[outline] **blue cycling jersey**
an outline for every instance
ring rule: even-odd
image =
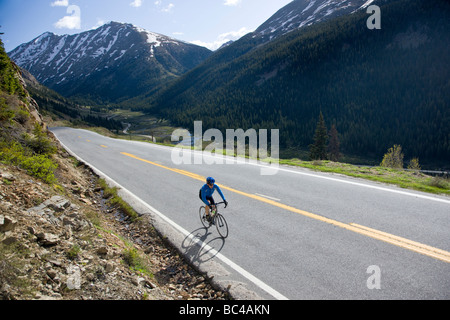
[[[223,201],[226,201],[224,196],[220,188],[215,184],[214,184],[213,188],[210,188],[206,183],[201,189],[202,200],[206,205],[210,205],[206,198],[208,197],[212,197],[213,194],[216,189],[221,197],[222,197]]]

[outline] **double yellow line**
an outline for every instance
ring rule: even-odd
[[[450,263],[450,252],[446,251],[400,237],[374,229],[353,223],[348,224],[299,209],[256,195],[237,190],[233,188],[218,184],[221,189],[227,190],[277,207],[283,209],[320,221],[348,230],[365,236],[392,244],[402,248],[410,250],[439,260]],[[128,153],[122,152],[121,154],[140,161],[192,178],[204,182],[206,178],[197,174],[187,171],[168,167],[136,156]]]

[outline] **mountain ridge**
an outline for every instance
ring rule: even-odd
[[[343,0],[339,1],[335,0],[294,0],[279,10],[253,32],[253,38],[260,38],[262,42],[267,42],[273,40],[294,30],[297,30],[305,26],[309,26],[313,24],[329,20],[341,16],[353,13],[365,8],[376,0]],[[382,2],[378,0],[377,4]]]
[[[210,50],[156,33],[148,31],[130,24],[111,22],[96,29],[73,35],[64,35],[60,36],[47,32],[27,43],[19,46],[8,54],[19,66],[29,71],[43,84],[67,97],[89,97],[98,102],[115,102],[135,96],[156,88],[163,83],[180,75],[197,65],[211,54]]]

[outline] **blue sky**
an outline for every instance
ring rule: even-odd
[[[185,41],[205,46],[211,49],[215,49],[227,40],[234,40],[255,29],[273,14],[292,0],[0,0],[0,32],[5,33],[2,37],[7,53],[19,45],[32,40],[46,31],[61,35],[78,33],[92,29],[110,21],[131,23],[144,29]]]

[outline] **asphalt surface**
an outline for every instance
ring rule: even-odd
[[[332,174],[318,173],[305,169],[282,166],[272,175],[261,175],[266,165],[228,158],[225,164],[216,163],[224,159],[186,151],[184,163],[178,164],[180,158],[173,155],[173,148],[138,142],[112,139],[88,131],[68,128],[51,128],[54,134],[69,151],[120,186],[141,212],[152,215],[158,228],[198,268],[212,276],[218,285],[231,288],[238,298],[253,299],[450,299],[450,198],[417,192]],[[221,210],[228,222],[230,233],[227,239],[222,239],[214,228],[206,229],[200,223],[198,210],[202,203],[197,196],[206,176],[214,176],[229,202],[228,208]],[[219,202],[220,196],[216,193],[213,197]]]

